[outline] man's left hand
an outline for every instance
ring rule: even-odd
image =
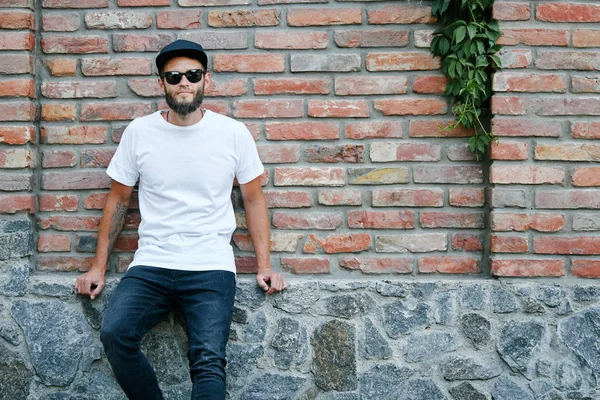
[[[256,279],[258,284],[266,293],[268,295],[284,290],[287,286],[284,277],[280,274],[272,270],[265,270],[257,273]]]

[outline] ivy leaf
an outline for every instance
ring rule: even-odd
[[[446,55],[450,49],[450,43],[447,38],[444,37],[440,39],[439,44],[439,51],[441,55]]]
[[[490,59],[493,61],[497,68],[501,68],[501,61],[499,57],[495,55],[489,55]]]
[[[468,142],[469,148],[472,154],[475,150],[476,143],[475,145],[476,138],[475,137],[471,137]]]
[[[459,26],[454,32],[454,40],[457,44],[461,42],[465,39],[466,33],[466,27],[464,26]]]
[[[484,44],[480,41],[476,41],[477,45],[478,53],[481,55],[485,54],[485,49]]]
[[[469,37],[470,39],[474,39],[475,35],[476,37],[477,30],[476,26],[473,25],[475,24],[469,24],[467,28]]]
[[[500,33],[500,30],[499,25],[497,21],[493,21],[487,24],[489,28],[495,32]]]

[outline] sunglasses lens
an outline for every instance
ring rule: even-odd
[[[164,75],[168,84],[173,85],[179,84],[182,79],[183,74],[182,74],[178,72],[168,72]]]
[[[196,83],[202,80],[204,72],[202,69],[192,69],[194,70],[189,70],[184,73],[176,72],[166,72],[164,75],[168,84],[172,85],[176,85],[180,83],[182,79],[183,75],[185,75],[187,79],[190,83]]]
[[[190,70],[185,73],[185,75],[187,79],[190,83],[195,83],[199,82],[202,78],[203,74],[203,71],[199,69],[194,69],[196,70]]]

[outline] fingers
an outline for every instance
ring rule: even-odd
[[[265,291],[267,291],[270,289],[268,283],[267,285],[266,280],[268,280],[268,277],[267,277],[260,275],[257,278],[257,282],[260,287]]]
[[[91,292],[90,296],[91,300],[93,300],[100,294],[104,287],[104,283],[100,282],[95,289]]]
[[[287,285],[283,276],[275,272],[274,272],[271,277],[271,286],[267,294],[272,294],[276,292],[279,292],[283,290],[287,287]]]

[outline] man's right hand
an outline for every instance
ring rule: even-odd
[[[91,300],[94,300],[101,292],[105,286],[105,272],[98,268],[92,268],[91,270],[80,276],[77,279],[74,286],[78,294],[90,296]]]

